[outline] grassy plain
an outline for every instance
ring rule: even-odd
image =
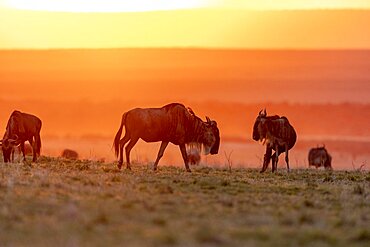
[[[200,246],[370,246],[370,173],[366,171],[354,171],[294,170],[289,174],[282,168],[275,174],[268,173],[261,174],[255,169],[236,169],[204,167],[193,167],[193,173],[185,173],[184,168],[160,166],[158,172],[152,172],[151,165],[133,164],[133,171],[117,170],[114,164],[107,164],[89,161],[70,161],[61,159],[41,157],[37,164],[0,164],[0,246]]]

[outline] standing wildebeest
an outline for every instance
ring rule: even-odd
[[[119,157],[118,169],[121,169],[123,162],[123,149],[126,143],[130,141],[125,149],[126,155],[127,169],[131,169],[130,164],[130,159],[129,155],[131,150],[140,138],[146,142],[162,142],[154,166],[156,171],[158,163],[164,152],[169,142],[179,146],[185,165],[187,172],[191,171],[188,164],[188,158],[186,150],[186,144],[199,143],[203,146],[205,154],[217,154],[220,142],[219,130],[215,121],[211,121],[207,116],[207,122],[204,122],[198,117],[194,113],[191,109],[187,109],[184,105],[177,103],[173,103],[159,108],[139,108],[133,109],[123,114],[120,127],[115,137],[114,144],[116,156]],[[124,124],[126,132],[124,137],[120,139]]]
[[[314,166],[317,168],[322,166],[326,169],[332,170],[331,162],[332,158],[326,149],[324,145],[323,147],[312,148],[309,152],[308,156],[309,166]]]
[[[2,140],[1,140],[4,162],[9,162],[11,154],[15,146],[20,145],[21,150],[25,161],[25,151],[24,142],[28,141],[32,147],[33,151],[33,162],[36,162],[38,154],[40,156],[41,144],[40,132],[42,124],[41,120],[35,116],[26,113],[22,113],[19,111],[14,111],[11,115],[9,119],[6,127],[6,131]]]
[[[260,111],[253,128],[253,139],[256,141],[260,141],[264,144],[266,144],[266,152],[264,156],[263,166],[261,172],[264,172],[267,168],[271,158],[272,158],[272,173],[277,169],[278,158],[281,153],[285,151],[285,159],[287,167],[289,173],[289,163],[288,152],[295,144],[297,138],[296,133],[294,129],[290,124],[286,117],[272,116],[267,116],[266,109],[264,111]],[[272,155],[271,155],[273,150],[276,152]]]

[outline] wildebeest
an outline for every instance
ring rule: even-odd
[[[21,150],[23,155],[25,161],[25,141],[28,141],[32,147],[33,151],[33,162],[36,162],[38,154],[40,156],[41,144],[40,132],[42,124],[41,120],[36,116],[18,111],[14,111],[11,115],[9,119],[6,127],[6,131],[2,140],[1,140],[4,162],[10,162],[11,154],[15,146],[20,145]]]
[[[192,147],[190,148],[189,148],[187,152],[188,158],[190,165],[199,165],[201,158],[201,156],[198,148]]]
[[[64,149],[61,154],[61,157],[67,159],[73,160],[77,160],[78,158],[79,157],[77,152],[73,150],[69,149]]]
[[[125,148],[126,154],[127,169],[131,169],[130,162],[130,151],[140,138],[146,142],[157,142],[161,141],[161,145],[154,166],[156,171],[158,163],[162,156],[169,142],[179,146],[185,165],[187,171],[190,172],[188,156],[186,150],[186,144],[199,143],[203,146],[204,154],[217,154],[220,143],[220,136],[216,121],[212,121],[206,116],[207,121],[205,123],[198,117],[194,113],[190,108],[188,110],[183,104],[177,103],[172,103],[159,108],[135,108],[123,114],[120,127],[114,139],[114,146],[116,155],[119,159],[118,168],[121,169],[123,162],[123,149],[126,143],[129,142]],[[125,126],[125,133],[124,138],[120,139],[122,132],[123,126]]]
[[[308,156],[309,166],[314,166],[317,168],[323,166],[325,169],[332,170],[332,168],[331,164],[332,158],[331,156],[326,149],[324,145],[323,147],[319,147],[310,149]]]
[[[276,171],[277,169],[278,158],[281,153],[285,151],[285,159],[287,166],[288,171],[290,170],[289,165],[289,161],[288,152],[295,144],[297,137],[296,133],[294,129],[291,125],[286,117],[279,117],[278,115],[272,116],[267,116],[266,109],[263,111],[261,110],[258,115],[254,124],[253,131],[253,140],[260,141],[264,144],[266,144],[266,152],[264,156],[263,166],[261,170],[261,173],[265,171],[270,163],[270,159],[272,158],[272,172]],[[272,155],[271,155],[273,150],[276,152]]]

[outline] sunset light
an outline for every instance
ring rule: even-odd
[[[185,9],[205,6],[208,1],[206,0],[189,0],[185,1],[181,0],[146,0],[124,1],[108,0],[104,1],[96,0],[89,1],[79,0],[11,0],[5,1],[8,6],[16,9],[27,10],[49,11],[68,12],[138,12],[151,11],[166,10]]]
[[[239,0],[213,0],[209,2],[215,6],[226,8],[239,8],[254,10],[286,10],[309,9],[344,9],[348,8],[353,9],[357,9],[370,8],[370,1],[366,0],[323,0],[286,0],[282,1],[274,0],[247,0],[243,1]]]
[[[0,0],[0,246],[134,246],[138,247],[229,246],[370,246],[370,127],[370,0]]]
[[[104,1],[96,0],[87,1],[81,0],[0,0],[0,5],[11,8],[23,10],[51,11],[58,12],[138,12],[153,11],[174,10],[199,8],[232,9],[265,10],[286,10],[309,9],[366,9],[370,8],[370,1],[366,0],[333,0],[329,1],[303,0],[287,0],[283,1],[261,0],[257,1],[253,0],[247,0],[243,1],[237,0],[153,0],[121,1],[109,0]]]

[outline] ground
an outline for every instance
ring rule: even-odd
[[[330,172],[315,169],[287,171],[281,168],[276,175],[269,172],[261,174],[255,169],[230,169],[225,164],[225,169],[208,167],[193,167],[193,173],[187,173],[183,167],[169,167],[159,166],[159,172],[153,172],[150,165],[132,164],[133,170],[118,170],[115,165],[89,161],[72,161],[41,157],[38,163],[26,164],[0,164],[0,246],[200,246],[370,246],[370,173],[366,171],[336,171]]]

